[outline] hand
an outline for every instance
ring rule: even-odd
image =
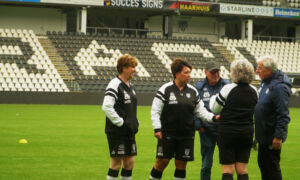
[[[279,138],[274,137],[272,144],[273,149],[279,150],[280,148],[281,150],[282,143],[282,139],[277,139]]]
[[[162,132],[160,131],[156,132],[155,131],[154,136],[158,139],[162,139]]]
[[[131,135],[133,134],[133,130],[132,125],[127,122],[124,122],[123,126],[122,126],[127,133]]]
[[[204,128],[200,128],[197,130],[201,133],[204,133],[205,129]]]
[[[220,115],[216,115],[215,118],[217,120],[221,119],[220,118]]]

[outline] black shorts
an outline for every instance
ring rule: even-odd
[[[194,137],[172,137],[164,134],[162,139],[158,140],[156,157],[159,158],[166,158],[170,159],[174,157],[178,160],[187,161],[193,161],[194,159]]]
[[[136,156],[137,154],[137,149],[135,139],[135,137],[131,137],[113,136],[107,135],[108,145],[109,145],[110,157],[121,157],[132,156]]]
[[[217,142],[219,149],[219,158],[220,164],[234,164],[235,162],[248,163],[250,155],[250,153],[252,145],[253,137],[253,133],[241,134],[220,133],[219,133]]]

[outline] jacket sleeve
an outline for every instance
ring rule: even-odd
[[[196,117],[194,117],[195,121],[195,129],[199,129],[203,127],[203,121],[200,119]]]
[[[286,136],[288,127],[288,123],[290,122],[289,109],[289,103],[290,89],[287,85],[283,84],[279,84],[275,87],[274,88],[274,100],[276,115],[276,123],[274,137],[281,139],[282,139]]]
[[[215,94],[217,95],[212,96],[210,100],[210,108],[212,112],[217,114],[220,113],[223,108],[224,104],[224,102],[220,100],[222,98],[218,97],[221,95],[219,94]]]
[[[153,129],[156,131],[160,131],[161,129],[161,114],[164,106],[165,98],[165,94],[159,90],[154,98],[152,105],[151,112],[151,117]]]
[[[110,94],[106,95],[105,95],[102,107],[102,111],[103,110],[105,114],[112,123],[117,126],[120,127],[122,126],[124,122],[123,118],[120,117],[117,113],[114,108],[114,106],[116,102],[115,97],[112,95],[108,95]]]
[[[211,97],[210,104],[209,106],[211,111],[216,114],[219,114],[225,105],[226,103],[227,98],[232,89],[236,87],[238,85],[234,83],[232,83],[224,86],[219,93]]]
[[[210,123],[213,123],[214,121],[214,114],[210,112],[206,109],[202,100],[201,101],[199,97],[199,100],[196,102],[198,102],[194,110],[194,114],[199,118],[201,118],[201,119],[206,121]]]
[[[196,115],[194,118],[195,122],[194,126],[195,124],[195,129],[197,129],[197,130],[203,127],[203,121],[199,118],[197,118]],[[201,81],[197,83],[195,87],[197,90],[200,95],[200,92],[202,88],[204,85],[203,81]]]

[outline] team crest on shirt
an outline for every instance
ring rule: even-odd
[[[184,154],[184,156],[182,157],[189,158],[190,156],[190,149],[186,148]]]
[[[189,98],[191,98],[191,94],[190,93],[186,93],[186,97]]]
[[[210,96],[211,96],[209,92],[207,91],[206,90],[203,94],[203,101],[209,101],[210,100]]]
[[[124,93],[124,104],[128,104],[131,103],[131,100],[129,95],[125,90]]]
[[[209,98],[210,97],[210,93],[208,92],[204,92],[203,97],[205,98]]]
[[[177,104],[178,102],[174,93],[175,92],[171,92],[169,98],[169,104]]]

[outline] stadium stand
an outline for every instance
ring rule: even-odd
[[[292,8],[299,8],[300,6],[300,1],[298,0],[287,0],[288,4],[289,7]]]
[[[164,83],[173,79],[170,70],[170,65],[174,57],[186,57],[193,66],[191,85],[200,79],[205,77],[203,70],[204,64],[208,61],[216,61],[220,63],[223,77],[229,79],[229,65],[232,60],[244,58],[255,64],[256,58],[268,54],[277,56],[279,68],[285,72],[297,74],[300,70],[300,64],[298,61],[300,54],[300,48],[298,43],[268,41],[253,41],[230,39],[222,39],[217,43],[212,43],[205,39],[179,37],[171,39],[164,39],[153,36],[148,38],[144,36],[137,37],[133,36],[122,36],[115,34],[112,36],[105,34],[97,34],[87,35],[76,33],[48,32],[46,36],[36,36],[32,30],[0,29],[0,91],[61,92],[103,92],[110,79],[117,75],[116,68],[115,69],[117,58],[123,54],[129,53],[137,57],[139,64],[137,68],[137,74],[133,82],[138,93],[153,93]],[[299,93],[299,89],[293,89],[293,93]],[[74,84],[79,87],[74,90]],[[63,70],[59,69],[64,66]]]
[[[0,81],[1,85],[0,90],[5,91],[20,91],[63,92],[69,92],[68,88],[62,79],[38,40],[38,39],[32,30],[10,29],[0,29]]]
[[[282,5],[280,0],[263,0],[262,3],[263,6],[280,7]]]
[[[255,40],[250,42],[246,40],[220,39],[220,41],[236,58],[243,58],[248,60],[254,64],[256,58],[266,55],[272,55],[277,58],[278,64],[278,68],[287,73],[300,73],[300,64],[299,60],[300,54],[300,47],[298,43],[289,42],[261,41],[257,41]]]
[[[223,70],[224,74],[228,75],[228,71],[229,63],[210,42],[204,39],[191,39],[181,38],[169,40],[169,39],[152,38],[128,36],[122,37],[116,34],[109,36],[106,34],[98,34],[89,36],[80,34],[68,34],[51,32],[47,34],[54,44],[78,83],[82,91],[86,92],[103,91],[109,80],[113,78],[117,73],[115,69],[116,61],[120,55],[128,53],[137,57],[139,64],[137,68],[137,76],[133,81],[138,92],[155,92],[163,83],[171,80],[172,76],[170,70],[170,66],[171,62],[174,57],[185,57],[190,61],[194,68],[192,72],[192,84],[204,77],[203,70],[204,64],[208,61],[212,60],[220,62],[224,66]]]

